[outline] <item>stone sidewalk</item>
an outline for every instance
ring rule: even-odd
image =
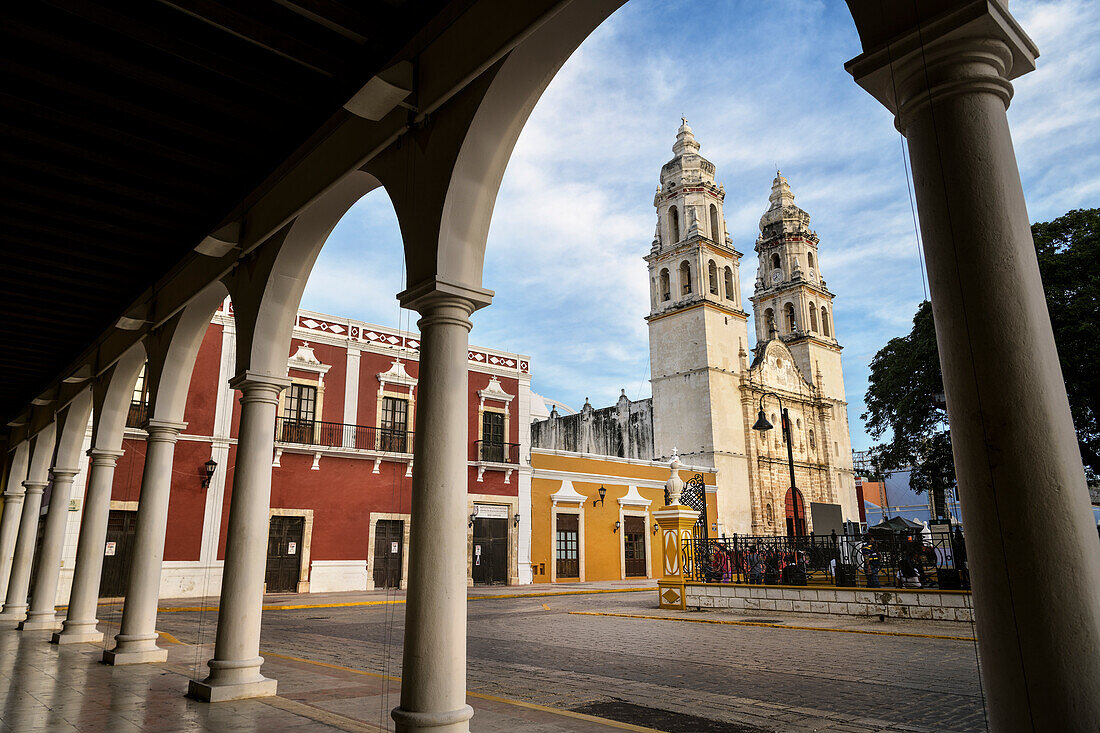
[[[47,632],[0,631],[0,729],[5,733],[49,732],[116,733],[195,731],[269,732],[342,731],[365,732],[393,730],[388,711],[398,703],[399,686],[392,678],[281,655],[268,655],[263,671],[279,680],[280,688],[293,692],[269,698],[210,704],[190,700],[184,696],[188,680],[205,673],[205,663],[213,648],[169,643],[168,663],[112,667],[100,663],[101,645],[85,644],[61,647],[49,644]],[[470,695],[469,702],[475,709],[476,730],[491,733],[513,733],[524,730],[552,733],[599,733],[624,730],[647,731],[652,729],[485,695]]]

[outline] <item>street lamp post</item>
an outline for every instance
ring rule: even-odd
[[[781,422],[784,439],[787,446],[787,450],[793,513],[793,523],[792,530],[794,536],[800,536],[799,511],[799,496],[796,484],[793,456],[793,444],[788,410],[784,405],[779,394],[772,392],[767,392],[760,396],[758,419],[752,429],[763,432],[771,430],[774,426],[767,420],[763,407],[765,397],[774,396],[779,403],[781,410]]]

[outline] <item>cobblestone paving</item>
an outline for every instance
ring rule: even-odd
[[[970,731],[986,730],[973,644],[961,641],[693,623],[571,614],[570,610],[655,615],[655,596],[647,593],[472,600],[468,607],[468,685],[469,691],[573,710],[615,702],[683,713],[765,731],[829,730]],[[404,605],[265,611],[262,641],[263,651],[399,676]],[[159,626],[185,642],[211,641],[217,614],[199,613],[161,613]],[[973,628],[962,624],[921,625],[896,621],[889,630],[964,636],[972,636]],[[767,619],[799,624],[805,619],[774,614]],[[737,618],[728,614],[693,614],[693,618]]]

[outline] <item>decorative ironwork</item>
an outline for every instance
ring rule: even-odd
[[[275,439],[279,442],[313,446],[350,448],[391,453],[408,454],[412,452],[413,444],[413,432],[396,429],[277,417]]]
[[[683,540],[681,550],[684,578],[699,582],[720,583],[724,582],[773,585],[824,585],[848,587],[938,587],[942,589],[968,589],[969,585],[965,546],[961,531],[954,532],[902,533],[886,536],[876,534],[872,545],[870,535],[844,534],[789,536],[738,536]],[[903,573],[915,571],[921,585],[915,586]]]
[[[472,460],[483,462],[509,464],[520,464],[520,445],[516,443],[502,443],[482,440],[478,440],[473,443],[473,453]]]

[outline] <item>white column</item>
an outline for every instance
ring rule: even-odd
[[[25,441],[12,455],[3,500],[4,504],[2,517],[0,517],[0,595],[6,594],[18,532],[25,490],[22,484],[27,477],[29,446]]]
[[[231,381],[231,386],[242,391],[238,445],[229,518],[214,658],[209,661],[210,675],[202,681],[191,680],[188,695],[209,702],[275,695],[277,682],[259,673],[264,659],[258,655],[268,542],[272,459],[276,409],[281,391],[291,382],[285,378],[246,372]]]
[[[991,730],[1100,730],[1100,558],[1080,456],[1047,309],[1006,114],[1012,90],[1009,80],[1033,68],[1034,48],[999,3],[989,3],[975,21],[961,13],[923,33],[923,43],[906,56],[904,41],[895,51],[896,105],[890,105],[908,142],[926,257],[973,585],[978,647]],[[868,76],[883,70],[881,55],[867,54],[848,66],[861,84],[869,86]]]
[[[61,631],[53,635],[52,642],[62,644],[102,641],[103,635],[97,628],[97,607],[114,474],[117,460],[123,455],[122,451],[91,449],[88,453],[92,459],[80,528],[73,581],[66,617]]]
[[[400,706],[391,711],[398,731],[468,731],[473,709],[466,704],[466,584],[467,542],[468,334],[471,328],[470,313],[489,300],[483,292],[437,286],[431,291],[402,303],[419,311],[421,339],[411,502],[411,528]]]
[[[28,591],[32,564],[36,545],[39,517],[43,493],[47,483],[28,480],[23,483],[25,491],[18,533],[5,603],[0,616],[0,623],[14,629],[26,616]]]
[[[103,660],[106,664],[119,665],[166,661],[167,651],[157,646],[156,618],[163,558],[175,444],[186,423],[150,419],[146,426],[148,436],[134,541],[120,633],[116,635],[116,648],[104,651]]]
[[[51,473],[52,477],[51,495],[41,544],[34,587],[32,591],[30,608],[26,619],[18,627],[23,630],[57,630],[59,620],[56,615],[56,600],[72,484],[79,469],[65,468],[54,468]]]

